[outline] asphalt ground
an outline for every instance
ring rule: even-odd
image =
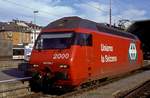
[[[85,92],[81,94],[69,97],[70,98],[119,98],[118,95],[123,94],[121,93],[127,92],[127,91],[135,88],[147,81],[150,80],[150,70],[148,70],[143,72],[130,76],[125,78],[114,82],[104,86],[97,88],[87,92]]]

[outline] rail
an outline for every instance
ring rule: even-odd
[[[32,78],[33,77],[25,77],[21,78],[17,78],[13,79],[5,80],[0,81],[0,83],[6,83],[10,82],[19,81],[28,80]]]

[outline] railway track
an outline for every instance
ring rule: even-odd
[[[14,98],[26,95],[30,93],[31,94],[29,85],[30,84],[26,81],[32,77],[25,77],[23,78],[18,78],[5,80],[1,80],[0,83],[0,98],[2,97],[3,98],[7,97],[8,98]]]
[[[0,98],[15,98],[27,95],[27,94],[31,94],[33,92],[30,92],[30,86],[29,88],[27,81],[26,83],[22,83],[19,82],[15,83],[9,83],[1,84],[0,87]]]
[[[83,93],[88,92],[88,91],[96,89],[107,84],[109,84],[122,79],[136,74],[143,72],[150,69],[150,66],[145,66],[145,67],[132,72],[117,76],[118,77],[113,78],[109,78],[105,81],[104,81],[105,79],[98,82],[99,83],[94,82],[90,82],[92,83],[90,84],[85,87],[78,88],[77,90],[66,92],[61,94],[55,91],[55,93],[53,92],[48,93],[50,94],[45,94],[41,92],[36,93],[32,93],[32,94],[21,97],[22,98],[38,98],[36,97],[43,98],[67,98],[73,96],[79,95]],[[124,98],[122,97],[121,97],[120,98]],[[118,98],[120,97],[116,97]]]
[[[125,92],[121,93],[117,95],[117,98],[150,98],[150,80],[149,80],[145,82],[139,86],[136,87],[132,89]]]

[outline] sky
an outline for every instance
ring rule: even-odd
[[[0,0],[0,21],[3,22],[11,21],[13,19],[17,19],[26,21],[31,22],[31,21],[34,22],[39,25],[44,26],[45,26],[51,22],[58,19],[63,17],[74,16],[78,16],[82,18],[88,19],[96,22],[103,23],[109,23],[109,1],[111,0]],[[143,20],[150,19],[150,0],[112,0],[112,23],[117,23],[119,19],[120,20],[125,19],[132,21],[139,20]],[[34,11],[38,11],[38,13],[34,13]],[[34,17],[35,14],[35,18]]]

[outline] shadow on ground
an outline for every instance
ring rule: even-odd
[[[19,68],[9,68],[11,69],[2,70],[3,73],[9,76],[11,76],[17,78],[21,78],[25,77],[24,72],[19,70],[17,69]]]

